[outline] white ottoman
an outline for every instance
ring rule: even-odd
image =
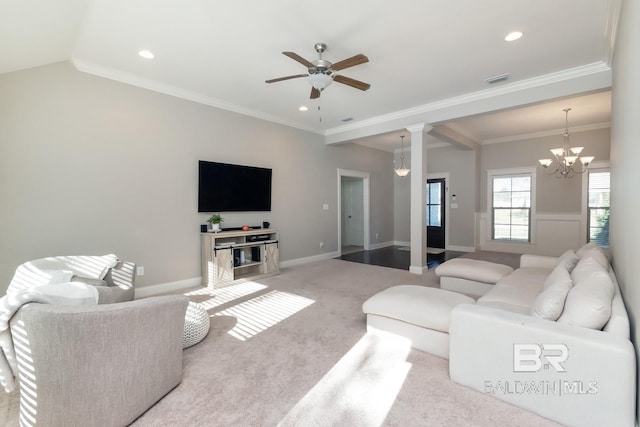
[[[475,304],[475,300],[465,295],[440,289],[416,285],[399,285],[387,289],[376,294],[363,303],[363,311],[367,316],[367,331],[379,330],[396,334],[411,340],[413,348],[434,354],[444,358],[448,358],[449,352],[449,323],[451,310],[458,304]]]
[[[210,328],[210,318],[206,310],[203,305],[193,302],[189,302],[186,310],[184,327],[183,344],[183,349],[190,347],[202,341],[207,334]]]
[[[435,270],[436,275],[440,277],[440,288],[444,289],[476,296],[481,296],[488,292],[500,280],[513,272],[513,268],[507,265],[478,260],[462,258],[454,258],[439,265]]]

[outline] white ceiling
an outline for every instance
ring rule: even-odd
[[[611,35],[617,19],[614,0],[482,0],[429,1],[421,0],[375,0],[325,1],[319,4],[290,0],[226,2],[195,0],[176,2],[149,0],[26,0],[0,3],[0,74],[70,59],[79,70],[323,134],[345,124],[340,120],[351,116],[354,123],[489,89],[484,79],[509,72],[510,80],[492,86],[511,84],[594,64],[609,64],[612,53]],[[572,107],[570,126],[585,126],[609,122],[610,94],[606,92],[543,105],[460,119],[447,125],[474,140],[493,142],[511,136],[546,132],[564,127],[563,107]],[[309,100],[310,86],[304,77],[266,85],[265,80],[305,72],[305,67],[280,53],[290,50],[309,60],[317,59],[313,44],[324,41],[329,47],[322,58],[335,62],[363,52],[371,62],[343,70],[340,74],[372,84],[366,93],[335,82],[324,91],[319,100]],[[390,151],[399,146],[399,132],[359,142]],[[503,37],[515,29],[524,32],[522,39],[508,44]],[[157,57],[151,61],[140,58],[136,53],[141,49],[150,49]],[[298,111],[300,105],[309,106],[309,112]]]

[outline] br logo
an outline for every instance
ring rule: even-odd
[[[514,372],[536,372],[545,369],[553,368],[557,372],[567,372],[563,364],[568,358],[569,354],[567,345],[561,344],[514,344],[514,349],[513,366]]]

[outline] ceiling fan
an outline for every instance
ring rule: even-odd
[[[309,61],[294,52],[282,52],[283,54],[307,67],[308,69],[308,74],[301,74],[288,76],[267,80],[266,83],[272,83],[295,78],[307,77],[312,87],[310,97],[312,99],[319,98],[322,91],[334,81],[365,91],[370,88],[370,84],[337,74],[336,72],[346,68],[365,63],[369,61],[365,55],[359,54],[333,64],[330,62],[322,59],[322,54],[327,48],[326,44],[320,42],[313,45],[319,56],[318,60]]]

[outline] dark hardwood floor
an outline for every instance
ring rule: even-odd
[[[366,250],[347,254],[339,257],[337,259],[387,267],[408,270],[410,265],[410,251],[406,250],[400,250],[401,246],[389,246],[379,249],[366,251]],[[427,254],[427,265],[429,269],[435,268],[440,264],[447,260],[458,257],[466,252],[446,251],[441,254]]]

